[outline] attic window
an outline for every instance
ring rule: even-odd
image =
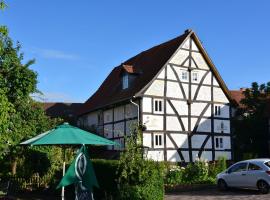
[[[122,77],[122,89],[127,89],[129,85],[128,82],[128,75],[126,72]]]

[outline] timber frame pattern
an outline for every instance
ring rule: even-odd
[[[193,150],[199,153],[195,156],[200,158],[205,150],[212,153],[212,160],[217,160],[216,152],[227,152],[231,154],[231,158],[232,160],[231,137],[231,133],[215,132],[214,126],[215,120],[222,120],[230,122],[231,116],[231,107],[230,102],[226,103],[217,101],[214,100],[214,88],[220,88],[220,84],[223,91],[227,89],[224,83],[220,77],[216,69],[211,62],[209,64],[210,59],[202,47],[195,34],[192,31],[186,41],[189,37],[189,48],[185,48],[181,45],[178,50],[188,51],[188,57],[180,64],[178,64],[167,62],[164,67],[164,78],[158,78],[158,75],[145,87],[141,93],[141,98],[151,98],[152,103],[153,104],[154,99],[160,99],[161,97],[157,95],[148,95],[146,92],[150,85],[152,83],[156,80],[164,81],[164,86],[163,107],[164,111],[163,114],[155,114],[152,107],[152,112],[142,112],[142,116],[147,115],[163,116],[163,130],[148,130],[144,131],[144,134],[151,134],[151,146],[148,151],[163,151],[164,160],[168,162],[167,153],[168,150],[176,150],[181,161],[182,162],[194,162]],[[176,97],[170,97],[166,96],[168,88],[167,89],[168,82],[173,82],[177,83],[182,93],[182,98]],[[192,52],[198,53],[202,53],[202,50],[204,54],[203,57],[211,67],[208,69],[201,69],[192,56]],[[177,118],[182,130],[176,131],[171,131],[167,129],[167,116],[173,116]],[[214,104],[222,104],[228,106],[229,110],[229,117],[219,117],[214,114],[215,111]],[[230,144],[228,148],[219,149],[215,149],[215,137],[229,137]],[[170,134],[186,134],[187,136],[188,147],[186,148],[180,147]],[[183,115],[179,114],[172,102],[174,100],[186,102],[188,109],[187,114]],[[198,100],[198,94],[203,86],[211,87],[211,100]],[[159,133],[164,134],[164,148],[154,148],[154,134]],[[206,104],[199,116],[193,116],[191,112],[192,103],[202,103]],[[198,131],[198,127],[202,120],[203,119],[207,119],[211,120],[211,131],[207,132],[203,131],[203,132]],[[184,83],[180,80],[175,69],[178,67],[188,70],[188,82]],[[192,144],[192,137],[196,135],[204,135],[206,136],[200,147],[201,148],[194,148]],[[191,71],[197,70],[206,71],[200,80],[198,84],[191,81],[192,80]],[[168,80],[168,69],[171,70],[176,78],[176,80]],[[204,84],[205,79],[210,72],[211,74],[211,84]],[[170,105],[175,114],[167,114],[167,105]],[[182,151],[188,151],[189,160],[184,158]],[[211,116],[205,117],[204,115],[209,107],[211,111]],[[167,139],[170,139],[174,147],[167,147]],[[188,125],[186,128],[183,123],[183,118],[188,118]],[[197,119],[194,127],[191,126],[192,117]],[[192,97],[192,86],[197,85],[197,88]],[[214,77],[218,79],[219,85],[214,85]],[[210,141],[212,148],[206,148],[206,144]],[[195,43],[197,47],[199,46],[198,50],[194,50],[192,47]],[[187,84],[189,90],[185,91],[183,84]],[[230,99],[229,95],[225,92],[224,92],[229,101]]]

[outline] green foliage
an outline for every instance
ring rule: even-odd
[[[163,199],[164,193],[163,182],[164,172],[164,168],[162,164],[149,160],[144,160],[142,150],[138,145],[140,138],[141,133],[139,130],[136,136],[134,133],[127,141],[127,146],[126,151],[121,154],[117,173],[119,177],[118,178],[119,190],[120,194],[120,199],[148,200],[157,199],[155,200]]]
[[[8,34],[0,30],[0,161],[8,168],[3,170],[5,174],[11,173],[15,176],[17,167],[24,168],[23,170],[20,170],[20,175],[29,176],[31,173],[38,172],[45,176],[47,176],[49,172],[51,177],[57,167],[59,164],[59,160],[50,147],[50,150],[43,147],[41,148],[35,148],[35,151],[17,146],[20,142],[50,129],[61,121],[58,119],[50,119],[45,113],[41,104],[33,100],[30,95],[35,92],[37,92],[37,74],[28,67],[35,62],[32,59],[25,64],[23,64],[23,54],[19,52],[21,47],[18,42],[15,46]],[[29,161],[37,158],[36,154],[45,155],[51,160],[46,163],[37,161],[39,165],[34,166],[29,166]],[[49,150],[44,153],[44,149]],[[45,173],[44,169],[49,171]],[[48,169],[48,165],[50,165],[50,169]],[[23,166],[28,166],[27,169]]]
[[[189,163],[186,167],[183,173],[183,178],[184,182],[192,183],[196,183],[202,181],[202,182],[206,180],[207,180],[208,174],[208,164],[206,161],[197,159],[194,163]]]
[[[1,0],[0,3],[0,10],[4,10],[7,6],[5,3],[5,1]]]
[[[203,160],[197,160],[193,163],[189,163],[186,167],[172,166],[168,166],[167,170],[166,171],[165,184],[169,186],[181,185],[186,184],[201,184],[205,183],[210,184],[214,184],[216,179],[216,175],[221,172],[225,170],[227,167],[226,162],[226,158],[224,157],[219,157],[217,161],[212,163],[208,163],[207,161]]]
[[[227,168],[227,164],[226,157],[222,156],[220,158],[219,156],[217,161],[210,164],[209,165],[209,177],[215,178],[217,175],[217,174],[222,172],[226,170]]]
[[[92,160],[95,172],[100,188],[93,188],[95,189],[94,191],[95,199],[112,199],[112,198],[117,196],[117,176],[116,174],[118,165],[118,161],[116,160],[109,160],[95,159],[93,160]]]
[[[237,109],[236,117],[233,119],[232,124],[234,128],[235,135],[234,142],[235,146],[234,147],[236,160],[240,160],[244,159],[244,154],[248,154],[253,156],[264,157],[269,156],[268,145],[265,139],[268,138],[268,123],[267,118],[270,116],[267,112],[269,104],[270,90],[270,82],[263,84],[259,85],[258,83],[254,82],[251,87],[243,91],[244,97],[241,102],[243,106]]]
[[[183,183],[183,179],[184,169],[186,168],[181,168],[177,166],[169,166],[166,171],[165,182],[166,185],[177,185]]]

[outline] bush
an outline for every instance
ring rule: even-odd
[[[213,178],[214,179],[216,178],[217,174],[222,172],[226,170],[227,168],[227,164],[226,157],[218,157],[218,160],[209,165],[209,177]]]
[[[137,141],[142,141],[134,136],[136,135],[134,133],[127,141],[127,146],[126,151],[121,154],[118,168],[118,172],[119,178],[118,177],[119,191],[119,199],[128,200],[132,199],[133,200],[163,200],[164,196],[164,184],[163,180],[164,174],[164,167],[163,163],[160,163],[149,160],[145,160],[143,157],[143,153],[141,148],[139,148],[140,143]],[[135,136],[140,136],[141,134],[139,133]]]
[[[199,159],[197,160],[193,163],[189,163],[186,167],[170,166],[168,165],[166,172],[165,180],[165,184],[171,186],[179,185],[184,184],[214,184],[216,180],[216,175],[221,172],[225,170],[227,167],[226,162],[226,158],[224,157],[219,157],[217,162],[209,163],[205,160],[201,160]]]
[[[128,200],[132,199],[133,200],[153,200],[151,199],[159,200],[163,200],[164,194],[164,186],[163,177],[160,175],[164,172],[163,171],[162,167],[157,162],[151,161],[145,161],[144,169],[141,173],[137,173],[137,181],[127,182],[124,181],[120,182],[120,191],[119,198],[124,200],[128,199]],[[135,176],[132,177],[135,178]]]
[[[208,177],[208,164],[205,160],[201,160],[197,159],[194,163],[189,163],[185,169],[183,173],[183,181],[187,183],[198,183],[206,181]]]
[[[95,159],[93,160],[92,161],[95,172],[100,188],[94,188],[94,191],[95,199],[112,199],[117,196],[118,192],[117,183],[117,177],[116,173],[118,165],[118,161],[116,160],[109,160]]]
[[[165,183],[167,185],[175,185],[183,183],[183,179],[182,181],[183,175],[183,169],[184,169],[186,168],[181,168],[177,166],[169,166],[169,167],[166,172]]]

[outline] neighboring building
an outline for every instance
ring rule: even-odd
[[[71,103],[53,102],[45,102],[41,104],[43,104],[43,107],[47,115],[53,118],[61,117],[65,121],[75,125],[77,120],[77,112],[80,108],[81,105],[82,107],[82,103]]]
[[[126,61],[118,67],[115,67],[96,92],[85,102],[80,111],[78,125],[86,128],[95,127],[100,134],[119,142],[124,145],[124,136],[130,135],[129,125],[138,121],[147,127],[143,134],[143,145],[149,147],[147,157],[158,161],[185,162],[192,162],[198,157],[210,160],[215,160],[220,156],[226,156],[228,160],[232,159],[230,118],[231,116],[230,94],[226,86],[213,63],[207,54],[196,34],[192,30],[187,30],[184,34],[176,38],[142,52]],[[121,150],[117,146],[115,150]]]
[[[267,141],[268,151],[268,155],[270,155],[270,99],[268,99],[266,103],[266,106],[264,111],[263,116],[265,119],[265,125],[268,129],[268,136],[265,140],[266,143]],[[231,90],[230,93],[232,98],[236,103],[236,109],[239,108],[244,108],[244,106],[241,102],[241,100],[245,98],[245,95],[243,93],[245,90],[245,88],[241,88],[238,90]],[[240,118],[239,120],[241,120]]]

